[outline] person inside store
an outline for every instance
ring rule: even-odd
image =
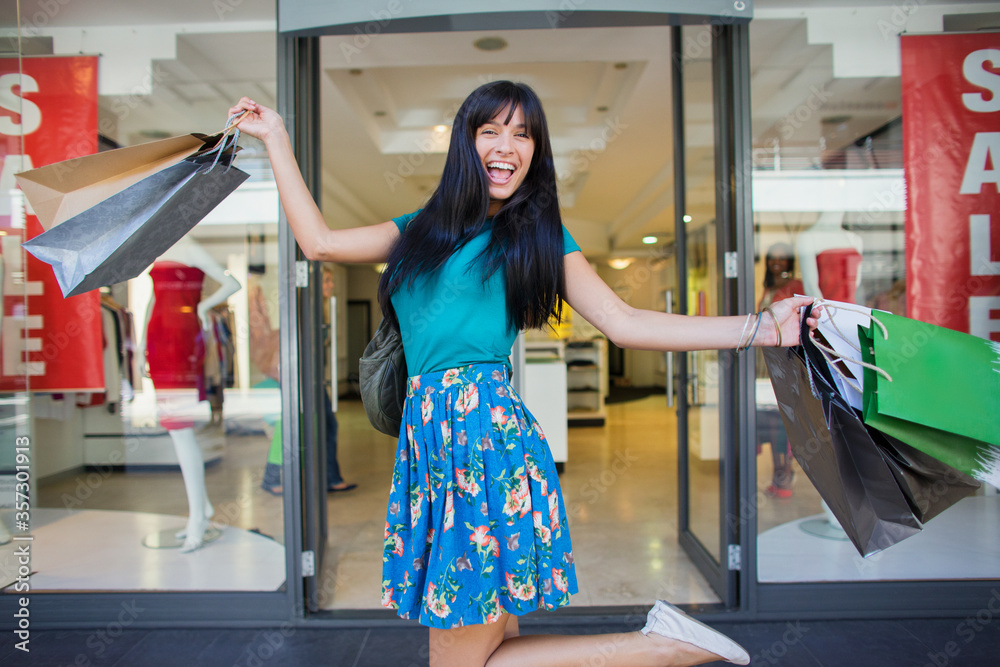
[[[791,448],[780,416],[776,410],[759,410],[757,414],[757,439],[758,455],[763,444],[769,444],[772,455],[772,480],[763,493],[769,496],[784,499],[791,498],[794,472]],[[760,311],[776,302],[805,292],[802,282],[795,277],[795,260],[793,248],[785,243],[775,243],[769,247],[765,257],[765,270],[762,295],[756,307]],[[757,378],[768,378],[767,369],[759,349],[756,364]]]
[[[720,659],[748,665],[750,656],[736,643],[664,601],[656,601],[641,631],[598,635],[519,635],[518,617],[530,611],[563,607],[577,588],[573,551],[555,465],[537,422],[512,388],[507,360],[518,331],[544,326],[564,301],[620,347],[666,351],[796,345],[799,340],[799,310],[812,307],[809,297],[778,300],[766,312],[732,317],[685,316],[632,308],[601,280],[561,222],[552,149],[542,104],[528,85],[501,80],[481,85],[465,99],[455,117],[441,181],[422,209],[379,224],[347,229],[329,229],[301,176],[283,120],[276,112],[244,97],[230,109],[231,117],[248,110],[238,127],[264,142],[288,222],[307,259],[322,261],[387,264],[378,288],[383,314],[400,329],[409,375],[384,533],[382,605],[429,628],[429,654],[432,667],[483,665],[580,665],[601,654],[605,665],[695,665]],[[817,310],[809,310],[809,326],[816,326]]]
[[[334,294],[335,284],[333,268],[325,263],[322,270],[322,286],[325,336],[324,337],[324,375],[326,387],[324,394],[324,414],[326,425],[326,439],[327,489],[329,493],[348,491],[355,489],[358,484],[345,482],[341,473],[338,458],[338,424],[331,397],[331,393],[334,389],[336,380],[331,373],[330,347],[332,319],[330,311],[331,298]]]
[[[280,356],[279,331],[272,326],[262,288],[258,285],[252,286],[249,307],[250,341],[253,360],[261,371],[270,378],[280,382],[279,364]],[[338,458],[338,425],[330,394],[330,384],[324,393],[324,411],[326,422],[326,445],[327,489],[330,494],[356,489],[358,484],[345,482],[341,474]],[[272,495],[281,496],[283,492],[282,475],[282,425],[280,417],[275,423],[260,488]],[[331,320],[329,308],[335,286],[333,268],[324,264],[322,282],[325,331],[324,356],[325,377],[330,379],[329,342]]]
[[[185,237],[159,257],[149,270],[153,286],[153,296],[147,309],[143,339],[138,357],[145,362],[157,396],[158,420],[170,435],[184,481],[189,509],[187,526],[178,533],[182,552],[194,551],[202,546],[214,512],[206,490],[204,460],[192,419],[172,414],[173,390],[199,390],[197,401],[206,400],[204,380],[205,366],[205,339],[213,331],[209,312],[242,288],[240,283],[198,243],[189,237]],[[201,298],[206,275],[220,285],[206,297]]]

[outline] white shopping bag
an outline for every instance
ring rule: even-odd
[[[839,391],[852,407],[863,411],[863,369],[859,362],[862,358],[857,326],[870,327],[872,309],[856,304],[825,300],[815,305],[823,305],[822,313],[817,330],[835,352],[835,355],[826,354],[827,360],[831,367],[831,373]]]

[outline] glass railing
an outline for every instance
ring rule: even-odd
[[[851,145],[838,149],[825,149],[819,146],[781,146],[776,149],[773,145],[753,147],[753,170],[774,171],[812,170],[829,169],[901,169],[903,165],[903,145]]]

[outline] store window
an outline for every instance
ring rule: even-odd
[[[837,60],[837,49],[853,49],[860,54],[880,50],[884,44],[867,44],[864,37],[834,36],[822,43],[809,38],[810,23],[823,18],[813,15],[803,18],[755,20],[750,28],[752,69],[755,256],[754,278],[756,310],[787,296],[803,293],[907,316],[906,215],[903,144],[903,108],[900,76],[877,72],[864,77],[865,69],[884,70],[884,63],[874,59],[849,65]],[[988,485],[953,505],[945,515],[925,525],[924,532],[886,550],[863,559],[792,453],[763,357],[759,352],[756,365],[756,423],[757,487],[754,502],[758,533],[758,579],[764,583],[928,579],[995,578],[996,532],[980,530],[995,510],[995,490]],[[969,558],[951,558],[957,544]]]
[[[233,167],[247,173],[247,179],[195,227],[135,278],[65,298],[50,266],[25,253],[19,243],[52,225],[51,212],[32,205],[17,188],[12,174],[72,158],[197,133],[210,134],[224,128],[226,109],[245,93],[272,107],[276,105],[274,4],[257,3],[239,15],[219,15],[207,4],[183,29],[137,14],[127,27],[111,16],[80,15],[67,5],[54,15],[23,16],[19,38],[9,41],[0,63],[0,157],[3,161],[0,236],[3,267],[2,384],[0,388],[0,543],[27,533],[32,534],[31,591],[275,591],[284,583],[286,569],[281,478],[264,479],[281,461],[281,390],[278,378],[278,199],[261,145],[245,136]],[[30,511],[12,506],[19,474],[30,479]],[[23,457],[13,443],[30,442]],[[232,19],[261,19],[236,26]]]

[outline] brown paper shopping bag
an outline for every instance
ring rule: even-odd
[[[178,163],[186,158],[213,147],[219,139],[218,135],[189,134],[80,157],[16,174],[16,179],[43,228],[47,230],[84,211],[151,175]]]

